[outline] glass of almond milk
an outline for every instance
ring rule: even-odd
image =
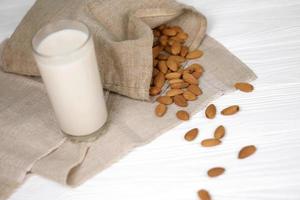
[[[62,20],[47,25],[37,32],[32,41],[33,53],[44,83],[58,122],[62,132],[75,141],[89,141],[98,137],[103,130],[107,117],[107,112],[105,100],[103,93],[103,89],[98,69],[93,40],[91,33],[86,25],[82,22],[69,20]]]

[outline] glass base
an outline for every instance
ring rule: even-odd
[[[102,135],[106,132],[107,123],[106,122],[103,126],[96,131],[88,135],[79,136],[75,136],[64,132],[64,131],[61,130],[64,135],[73,142],[75,143],[86,142],[92,142],[96,140]]]

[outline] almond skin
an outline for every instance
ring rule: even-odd
[[[180,53],[180,56],[185,57],[188,53],[189,52],[189,48],[186,46],[182,46]]]
[[[167,64],[168,68],[172,71],[177,71],[178,70],[178,66],[177,62],[172,59],[169,57],[168,61],[167,59]]]
[[[149,91],[150,96],[154,96],[158,95],[161,91],[161,89],[157,87],[151,87]]]
[[[160,35],[159,41],[162,46],[166,46],[168,42],[168,37],[166,35],[162,35],[161,37]]]
[[[256,148],[254,145],[248,145],[250,146],[246,146],[242,148],[239,152],[238,157],[240,159],[244,159],[250,156],[255,153],[257,149]]]
[[[155,100],[162,104],[169,105],[173,103],[173,99],[171,97],[167,96],[161,96],[159,97]]]
[[[209,192],[206,190],[202,189],[197,192],[199,193],[197,193],[200,200],[211,200],[211,198]]]
[[[189,85],[187,89],[187,90],[191,92],[197,96],[198,96],[202,94],[202,90],[200,89],[198,85]]]
[[[216,114],[216,106],[213,104],[211,104],[206,108],[205,113],[205,114],[208,119],[212,119],[215,118]]]
[[[222,175],[225,171],[225,169],[221,167],[216,167],[214,168],[213,168],[209,170],[208,171],[207,173],[209,177],[216,177]]]
[[[170,28],[167,28],[163,29],[162,33],[165,35],[170,36],[175,36],[177,33],[178,32],[174,29]]]
[[[180,56],[171,55],[170,57],[169,55],[169,59],[173,60],[178,63],[181,63],[185,61],[185,58]]]
[[[177,112],[176,115],[177,118],[184,121],[188,121],[189,119],[189,113],[183,110],[181,110]]]
[[[186,59],[196,59],[202,57],[203,53],[201,50],[195,50],[190,52],[186,55]]]
[[[181,77],[181,73],[177,72],[170,72],[172,73],[167,73],[165,76],[165,78],[169,80],[174,79],[179,79]]]
[[[166,74],[168,70],[168,68],[166,62],[167,61],[161,60],[160,60],[158,64],[158,69],[164,74]]]
[[[191,92],[189,91],[184,91],[183,96],[186,100],[191,101],[193,101],[197,99],[197,96]]]
[[[178,55],[180,53],[181,49],[181,44],[180,43],[175,41],[172,45],[171,47],[171,51],[173,55]]]
[[[174,96],[178,95],[183,93],[183,90],[179,89],[171,89],[167,91],[166,95],[171,97]]]
[[[235,105],[228,107],[222,110],[221,113],[223,115],[231,115],[236,114],[239,110],[239,106],[238,105]]]
[[[167,109],[166,105],[162,104],[158,104],[155,109],[155,112],[156,116],[161,117],[166,113]]]
[[[184,73],[183,76],[183,81],[184,79],[187,83],[192,84],[198,85],[198,81],[193,75],[188,73]]]
[[[161,50],[161,47],[160,46],[156,46],[152,48],[153,58],[159,57],[158,56]]]
[[[225,130],[224,126],[221,125],[217,127],[214,133],[214,137],[217,139],[219,139],[223,138],[225,134]]]
[[[174,103],[177,105],[181,107],[187,107],[188,105],[188,104],[185,98],[181,95],[178,95],[174,96]]]
[[[213,138],[209,138],[211,139],[206,139],[201,142],[201,145],[204,147],[211,147],[216,146],[222,143],[221,142],[221,141],[217,139]]]
[[[189,86],[189,84],[185,82],[181,83],[178,83],[170,84],[170,87],[173,89],[181,89],[185,88]]]
[[[165,78],[163,73],[161,72],[159,72],[154,78],[154,85],[159,88],[162,88],[165,82]]]
[[[185,136],[184,137],[186,141],[193,141],[197,136],[199,131],[198,128],[194,128],[190,130],[185,134]]]
[[[248,92],[246,93],[251,92],[255,89],[254,88],[253,85],[252,85],[248,83],[242,82],[238,82],[240,83],[236,83],[234,86],[235,88],[243,92]]]

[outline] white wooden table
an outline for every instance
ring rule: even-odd
[[[182,0],[180,1],[194,6],[207,16],[209,24],[208,33],[222,43],[252,68],[257,74],[259,78],[254,84],[256,88],[254,93],[248,94],[237,92],[224,96],[214,102],[219,108],[232,104],[239,104],[242,110],[238,115],[231,117],[218,116],[216,120],[208,121],[201,111],[189,121],[171,130],[148,145],[137,149],[117,163],[78,188],[72,189],[62,186],[38,176],[32,176],[26,182],[10,199],[11,200],[140,200],[197,200],[196,191],[201,188],[207,188],[211,193],[214,200],[300,200],[300,0]],[[34,0],[0,0],[0,41],[9,36],[13,31],[23,16],[34,2]],[[224,139],[224,144],[217,148],[207,149],[199,147],[199,141],[211,135],[215,127],[221,124],[225,125],[228,133]],[[257,144],[258,150],[254,157],[241,161],[236,159],[236,155],[239,148],[249,144]],[[195,142],[187,143],[182,139],[184,132],[194,127],[200,127],[200,136]],[[224,166],[227,170],[223,176],[213,179],[206,177],[206,170],[215,166]]]

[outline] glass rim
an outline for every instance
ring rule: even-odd
[[[35,54],[41,57],[50,58],[60,58],[71,55],[76,52],[77,52],[85,46],[91,38],[91,32],[89,28],[86,23],[83,22],[78,20],[74,20],[62,19],[64,20],[60,20],[49,23],[44,26],[37,31],[33,37],[31,41],[31,47],[34,53]],[[87,37],[85,41],[77,47],[70,51],[71,52],[66,52],[61,54],[53,55],[46,54],[41,52],[37,50],[37,48],[39,45],[33,43],[36,41],[38,35],[42,34],[45,31],[51,27],[62,23],[64,22],[75,23],[84,27],[85,29],[86,27],[88,37]],[[71,29],[78,30],[80,29],[72,28],[67,28],[65,29]],[[44,39],[51,34],[51,33],[45,37],[42,39]],[[51,32],[54,33],[56,32],[59,31],[59,30]],[[41,40],[37,43],[40,44],[42,40]],[[61,30],[64,30],[63,27]]]

